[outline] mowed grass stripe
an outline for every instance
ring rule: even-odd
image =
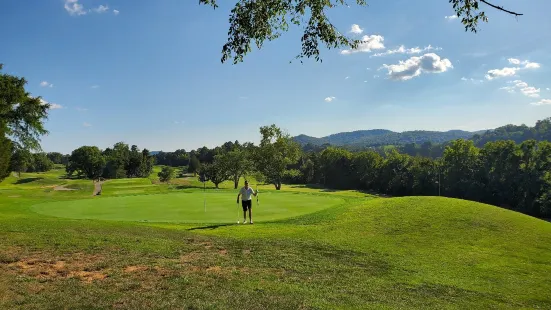
[[[35,212],[56,217],[79,219],[90,219],[124,221],[170,222],[185,223],[236,223],[239,211],[239,219],[242,220],[242,210],[241,205],[236,203],[236,193],[232,191],[221,190],[217,191],[210,190],[204,194],[198,191],[170,194],[141,195],[117,197],[99,197],[91,199],[45,203],[35,205],[30,209]],[[253,220],[258,222],[270,221],[298,216],[318,211],[344,203],[343,198],[318,195],[311,195],[283,192],[263,192],[259,198],[259,205],[253,200]],[[206,213],[204,202],[206,198]]]

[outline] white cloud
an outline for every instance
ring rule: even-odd
[[[351,77],[347,76],[346,75],[345,79],[349,79]]]
[[[362,42],[359,43],[356,49],[348,50],[343,50],[342,49],[341,54],[346,55],[354,53],[363,52],[370,52],[374,50],[384,49],[385,47],[383,43],[384,39],[384,37],[379,35],[364,35],[361,40]]]
[[[546,88],[547,91],[550,91],[551,89],[551,88]]]
[[[525,69],[535,69],[540,68],[540,63],[530,62],[526,60],[522,61],[518,59],[514,58],[509,58],[508,61],[511,64],[516,65],[516,67],[505,67],[501,69],[493,69],[488,71],[486,75],[486,79],[491,80],[502,77],[512,76],[516,75],[518,71]],[[524,65],[524,67],[520,67],[520,65]]]
[[[502,69],[493,69],[488,71],[486,75],[486,79],[491,80],[497,78],[510,76],[514,76],[520,68],[517,68],[505,67]]]
[[[48,87],[52,88],[53,86],[54,85],[46,81],[42,81],[40,84],[41,87]]]
[[[456,15],[451,15],[449,16],[445,16],[445,19],[452,20],[456,19],[459,17]]]
[[[536,106],[543,105],[551,105],[551,99],[541,99],[540,101],[531,103],[533,105],[538,105]]]
[[[107,12],[109,9],[109,7],[107,6],[101,5],[98,7],[91,10],[97,13],[101,13],[99,14]]]
[[[515,86],[520,88],[527,87],[528,85],[527,83],[522,81],[518,81],[515,85]]]
[[[116,15],[117,15],[121,12],[117,10],[113,10],[113,14]]]
[[[379,78],[381,76],[377,75],[372,76],[375,78]]]
[[[40,98],[40,103],[43,105],[49,104],[50,106],[49,108],[50,110],[61,109],[63,108],[63,106],[55,103],[50,103],[42,98]]]
[[[522,61],[518,59],[514,58],[510,58],[508,59],[509,63],[516,65],[524,65],[524,68],[527,69],[533,69],[540,68],[540,64],[539,63],[531,62],[527,60]]]
[[[520,91],[523,95],[534,98],[539,98],[541,89],[530,86],[525,82],[521,80],[516,80],[512,81],[508,81],[507,84],[515,84],[512,86],[508,86],[502,87],[499,89],[506,90],[511,93],[515,93],[515,89],[520,89]]]
[[[92,125],[86,122],[84,122],[83,125],[83,127],[92,127]]]
[[[388,65],[384,64],[382,68],[387,68],[389,78],[393,80],[401,80],[403,81],[411,79],[424,73],[442,73],[454,67],[448,59],[442,59],[434,53],[429,53],[419,57],[415,56],[405,61],[400,61],[399,64],[393,65]]]
[[[85,112],[89,110],[86,108],[77,107],[74,109],[80,112]]]
[[[331,102],[337,98],[333,96],[329,97],[326,97],[324,100],[327,102]]]
[[[83,5],[79,4],[78,1],[79,0],[65,0],[64,9],[71,15],[77,15],[77,16],[81,15],[85,15],[86,13],[84,10],[84,9]]]
[[[537,90],[535,87],[531,87],[531,86],[529,87],[525,87],[521,89],[521,92],[525,95],[529,97],[535,98],[539,98],[540,89],[538,88]]]
[[[350,32],[356,34],[362,34],[364,30],[360,28],[360,26],[356,24],[353,24],[351,27]]]
[[[540,68],[540,64],[538,63],[530,62],[526,62],[524,68],[529,69],[535,69]]]
[[[387,50],[386,52],[378,53],[375,54],[370,57],[376,57],[389,55],[396,54],[419,54],[422,52],[433,50],[442,50],[439,47],[435,48],[430,45],[421,49],[420,47],[409,48],[405,48],[405,47],[406,46],[402,45],[401,46],[393,50]]]
[[[92,85],[91,87],[92,89],[96,89],[100,87],[99,85]]]

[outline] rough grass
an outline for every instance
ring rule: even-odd
[[[79,187],[89,181],[59,179],[59,172],[52,172],[42,179],[16,184],[17,178],[9,178],[0,185],[0,309],[81,309],[85,308],[154,309],[396,309],[410,308],[431,309],[551,309],[550,281],[551,263],[551,224],[520,214],[479,203],[435,197],[377,198],[358,192],[326,192],[310,188],[285,186],[283,191],[294,191],[306,198],[323,197],[342,199],[345,203],[310,214],[272,223],[257,222],[253,225],[142,223],[64,219],[32,213],[32,206],[44,202],[62,202],[83,199],[95,200],[87,188],[69,192],[54,191],[39,182],[47,182]],[[101,198],[122,197],[120,191],[135,190],[128,198],[141,194],[183,192],[203,198],[197,183],[181,188],[153,183],[146,179],[107,181]],[[39,175],[24,174],[21,178],[33,178]]]

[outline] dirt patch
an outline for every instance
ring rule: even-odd
[[[108,277],[105,270],[101,268],[93,268],[97,261],[98,256],[86,255],[78,253],[63,258],[45,259],[43,253],[28,256],[23,256],[15,261],[5,265],[8,273],[21,274],[41,280],[50,280],[72,278],[76,278],[89,283],[98,280],[102,280]]]
[[[56,186],[52,189],[55,191],[73,191],[76,189],[67,188],[66,185],[59,185],[61,186]]]
[[[124,271],[127,273],[138,272],[146,271],[150,268],[146,266],[127,266]]]
[[[220,251],[219,249],[219,254],[222,256],[226,256],[228,252],[227,251],[226,249],[221,249]]]
[[[181,256],[180,258],[180,262],[186,264],[192,263],[200,260],[203,256],[200,252],[192,252]]]
[[[244,249],[246,250],[243,250],[243,254],[245,255],[249,255],[251,252],[252,251],[248,249]]]
[[[222,268],[219,266],[211,266],[213,267],[208,267],[206,270],[207,272],[222,273]]]

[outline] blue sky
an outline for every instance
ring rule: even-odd
[[[41,139],[44,150],[68,153],[81,145],[95,145],[104,148],[121,141],[154,150],[194,149],[204,145],[211,147],[233,140],[259,142],[259,126],[275,123],[293,135],[303,134],[322,136],[337,132],[378,128],[400,131],[411,130],[487,129],[510,123],[533,125],[535,121],[551,115],[551,41],[549,37],[551,2],[547,0],[533,0],[528,4],[512,0],[494,0],[498,4],[525,14],[517,19],[497,10],[487,10],[490,22],[482,25],[479,33],[466,32],[458,19],[445,17],[455,14],[447,0],[423,0],[369,1],[369,7],[350,6],[328,11],[331,20],[341,31],[370,42],[358,50],[350,52],[335,49],[322,51],[323,64],[311,60],[289,63],[300,51],[301,28],[293,28],[280,39],[266,43],[261,50],[254,50],[238,65],[220,63],[221,49],[226,40],[231,0],[216,10],[193,1],[171,0],[148,1],[97,0],[4,1],[0,13],[0,28],[9,30],[9,35],[2,38],[0,62],[5,64],[4,72],[27,77],[29,92],[55,104],[45,125],[51,133]]]

